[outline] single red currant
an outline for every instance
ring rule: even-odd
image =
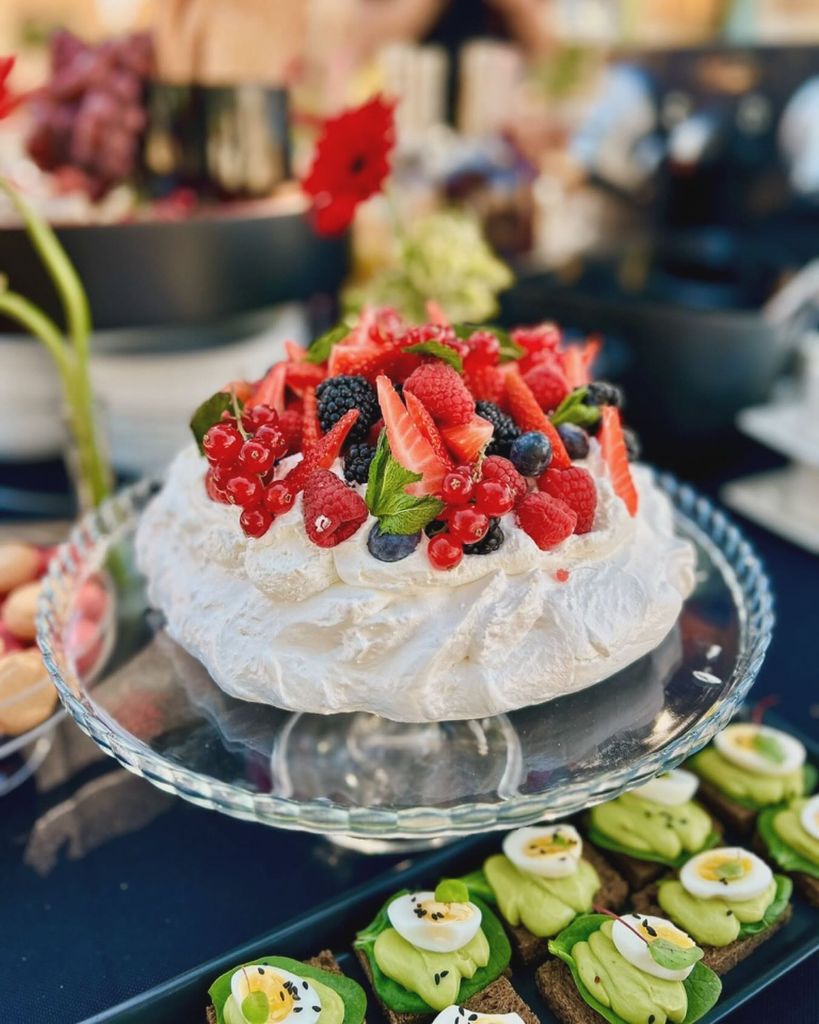
[[[227,421],[215,424],[207,431],[202,440],[202,444],[209,462],[214,465],[227,466],[235,464],[243,443],[243,438],[234,421],[232,423]]]
[[[445,571],[455,568],[463,558],[463,546],[451,537],[448,533],[444,532],[436,535],[430,539],[428,547],[428,558],[434,568]]]
[[[490,525],[488,516],[472,507],[459,508],[449,516],[448,521],[449,531],[454,539],[463,544],[471,544],[479,542],[486,534]]]
[[[256,476],[247,476],[237,475],[230,478],[225,487],[230,503],[238,505],[246,509],[254,508],[261,503],[264,491],[261,481]]]
[[[242,423],[246,431],[250,433],[254,433],[263,426],[267,425],[276,426],[278,423],[278,414],[275,409],[268,405],[264,404],[260,404],[244,411],[242,415]]]
[[[487,480],[478,484],[476,488],[476,508],[490,517],[495,517],[503,515],[510,511],[514,506],[514,495],[508,486],[498,481]]]
[[[265,490],[264,503],[267,510],[275,516],[284,514],[292,507],[295,496],[290,487],[284,481],[275,481]]]
[[[263,474],[273,466],[275,459],[274,454],[270,448],[257,440],[250,439],[244,442],[240,451],[238,461],[239,465],[251,472]]]
[[[266,533],[273,521],[273,517],[267,510],[260,508],[253,509],[244,509],[240,516],[240,525],[244,533],[248,536],[256,538],[260,538]]]
[[[211,500],[221,503],[229,503],[229,498],[224,488],[220,483],[218,477],[219,470],[218,467],[209,467],[205,475],[205,486],[206,492]]]
[[[441,494],[445,504],[458,506],[468,504],[472,496],[474,484],[470,474],[457,469],[446,474],[443,480]]]
[[[281,431],[275,426],[267,424],[260,427],[255,434],[253,440],[263,445],[271,451],[274,460],[277,460],[285,455],[287,450],[287,443]]]

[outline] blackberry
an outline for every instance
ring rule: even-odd
[[[491,441],[486,450],[487,456],[498,455],[508,458],[512,443],[520,436],[521,432],[512,419],[506,414],[494,403],[487,401],[477,401],[476,406],[476,413],[493,424],[494,432]]]
[[[642,445],[638,434],[633,430],[629,428],[623,428],[623,435],[629,461],[638,461],[642,452]]]
[[[375,448],[367,443],[352,444],[346,454],[344,461],[344,473],[347,482],[363,484],[367,483],[370,465],[375,453]]]
[[[464,553],[471,555],[484,555],[492,553],[496,551],[503,545],[505,537],[499,518],[491,518],[489,528],[485,536],[478,543],[464,546]]]
[[[595,406],[608,405],[618,408],[623,408],[623,391],[616,385],[606,381],[593,381],[587,387],[587,394],[584,400],[585,404]]]
[[[375,391],[364,377],[343,375],[326,379],[316,389],[319,421],[323,432],[328,432],[350,409],[359,409],[360,416],[349,434],[350,443],[354,444],[365,440],[371,427],[381,415]]]

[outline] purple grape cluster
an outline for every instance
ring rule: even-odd
[[[152,40],[147,33],[136,33],[94,45],[86,44],[68,31],[58,31],[51,39],[51,76],[49,82],[29,100],[32,129],[27,144],[29,154],[42,170],[53,171],[69,168],[78,171],[90,196],[95,199],[102,197],[112,187],[129,178],[135,169],[141,137],[146,124],[145,85],[153,66]]]

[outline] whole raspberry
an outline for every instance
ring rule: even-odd
[[[419,399],[436,422],[448,426],[456,426],[466,424],[475,413],[475,401],[458,373],[451,367],[443,363],[436,362],[424,364],[414,370],[404,383],[404,390],[412,393]]]
[[[539,404],[545,411],[550,412],[558,407],[569,392],[568,382],[562,370],[551,361],[544,361],[536,364],[524,375],[524,379],[536,398]]]
[[[534,492],[527,495],[516,508],[516,516],[518,524],[533,540],[541,550],[551,550],[573,533],[577,520],[577,514],[564,503],[542,492]]]
[[[303,510],[305,529],[310,540],[318,546],[325,548],[333,547],[352,536],[368,518],[368,511],[364,500],[333,473],[328,470],[319,469],[310,474],[305,484],[303,498]]]
[[[490,402],[497,404],[502,400],[504,392],[504,373],[499,367],[491,365],[480,365],[474,366],[465,361],[464,368],[464,379],[469,390],[475,399]]]
[[[292,408],[282,413],[279,418],[278,427],[284,438],[287,446],[286,453],[288,455],[294,454],[301,450],[302,440],[302,413]]]
[[[563,502],[578,515],[574,533],[581,534],[589,532],[593,525],[597,504],[597,493],[594,481],[590,473],[581,467],[574,466],[564,469],[548,469],[537,481],[539,490]]]
[[[493,455],[485,459],[482,464],[482,472],[481,479],[485,481],[497,481],[509,487],[515,498],[516,505],[527,493],[528,489],[526,480],[515,468],[509,460],[501,456]]]

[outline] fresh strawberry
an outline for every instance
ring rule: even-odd
[[[325,376],[325,370],[320,366],[304,362],[290,362],[285,364],[285,378],[287,386],[297,392],[307,387],[315,387],[323,381]]]
[[[373,446],[377,445],[380,434],[384,427],[384,421],[382,416],[372,425],[368,433],[368,442]]]
[[[523,378],[543,410],[551,413],[563,400],[569,392],[568,383],[564,373],[554,360],[544,360],[537,363],[525,374]]]
[[[479,401],[489,401],[499,405],[504,397],[505,379],[504,372],[497,366],[485,364],[470,364],[468,360],[464,362],[464,380],[473,397]]]
[[[614,491],[624,502],[631,516],[635,516],[638,508],[638,496],[629,466],[628,455],[621,422],[620,410],[613,406],[602,406],[600,410],[601,414],[601,423],[598,438],[602,448],[603,457],[607,464]]]
[[[358,409],[352,409],[347,412],[327,433],[316,442],[305,446],[302,459],[284,478],[291,490],[296,493],[302,490],[310,473],[316,469],[329,469],[338,457],[346,440],[360,413]]]
[[[314,387],[307,387],[304,392],[303,401],[302,438],[302,442],[305,448],[316,443],[320,438],[322,434],[318,418],[316,392]]]
[[[499,482],[507,486],[514,495],[516,503],[522,499],[528,492],[527,480],[521,475],[509,460],[501,456],[494,455],[486,458],[481,465],[481,480]]]
[[[541,550],[551,550],[573,533],[577,520],[577,514],[563,502],[541,492],[534,492],[527,495],[516,507],[516,517],[518,524],[533,540]]]
[[[441,432],[447,446],[460,463],[471,464],[478,459],[488,445],[494,431],[494,425],[480,416],[474,415],[469,422],[461,425],[442,427]]]
[[[544,434],[552,444],[552,458],[551,465],[556,468],[565,468],[572,464],[559,434],[541,408],[531,390],[518,372],[509,372],[506,376],[506,397],[510,413],[520,429],[525,432],[538,431]]]
[[[291,455],[301,450],[302,444],[302,413],[294,409],[292,410],[286,410],[280,415],[278,425],[287,445],[286,455]]]
[[[286,363],[276,363],[258,385],[252,397],[245,404],[250,407],[261,404],[269,405],[279,413],[284,412],[285,400]]]
[[[403,381],[421,362],[420,356],[402,351],[404,344],[402,339],[382,330],[376,325],[372,325],[366,335],[360,337],[358,331],[349,339],[332,347],[328,363],[328,376],[348,375],[365,377],[372,384],[380,374],[384,374],[396,381]]]
[[[379,404],[383,415],[388,441],[392,455],[404,468],[412,472],[421,474],[422,479],[407,489],[410,494],[433,494],[439,492],[448,467],[435,453],[431,445],[416,425],[388,378],[382,375],[376,381]]]
[[[591,379],[591,368],[600,350],[601,344],[599,338],[589,338],[585,343],[575,345],[571,345],[561,352],[560,356],[570,391],[588,384]]]
[[[430,414],[418,398],[411,391],[404,391],[404,397],[407,409],[412,419],[439,459],[450,469],[454,466],[441,436]]]
[[[368,518],[368,510],[364,499],[332,472],[319,468],[310,473],[305,482],[303,500],[303,512],[305,529],[310,540],[319,547],[326,548],[333,547],[352,536]]]
[[[597,493],[594,480],[589,472],[582,467],[572,466],[565,469],[550,468],[536,481],[539,490],[563,502],[577,514],[577,521],[574,532],[578,534],[588,533],[592,529],[597,505]]]
[[[451,366],[437,361],[421,365],[408,377],[404,385],[404,390],[413,393],[421,401],[436,423],[451,427],[469,422],[475,411],[475,401],[461,377]]]

